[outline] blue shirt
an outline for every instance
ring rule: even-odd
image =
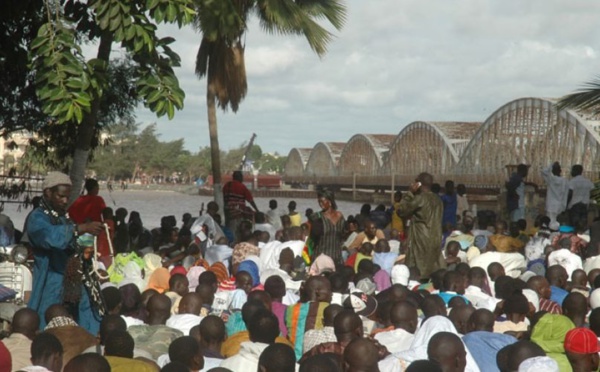
[[[569,293],[569,292],[561,288],[554,286],[550,286],[551,290],[551,294],[550,299],[551,300],[555,302],[561,306],[565,298]]]
[[[460,297],[464,300],[466,304],[470,304],[469,300],[465,297],[455,292],[439,292],[438,295],[439,296],[443,299],[447,307],[451,299],[458,296],[459,297]]]
[[[482,371],[499,372],[496,361],[496,357],[499,350],[506,346],[517,342],[516,338],[512,336],[503,334],[483,331],[475,331],[464,335],[462,339],[477,364]]]

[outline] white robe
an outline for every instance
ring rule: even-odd
[[[546,212],[558,215],[566,209],[569,188],[569,184],[568,180],[562,177],[552,174],[552,166],[550,166],[542,170],[542,176],[547,186],[546,201]]]

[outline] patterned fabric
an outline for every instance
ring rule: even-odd
[[[225,281],[229,278],[228,270],[222,262],[216,262],[207,270],[215,273],[216,277],[217,277],[218,283]]]
[[[343,236],[346,221],[342,215],[335,224],[328,218],[324,217],[320,212],[310,217],[312,226],[311,225],[310,237],[314,242],[314,247],[312,257],[316,257],[321,254],[325,254],[332,258],[337,264],[342,262],[341,248],[344,241]]]
[[[336,342],[337,340],[334,332],[334,328],[330,326],[326,326],[319,330],[310,330],[305,333],[303,343],[303,353],[307,352],[314,348],[317,345],[329,342]]]
[[[307,303],[298,303],[292,306],[289,306],[286,312],[286,324],[288,331],[288,338],[294,345],[294,349],[297,359],[300,359],[302,355],[303,342],[306,331],[314,329],[323,329],[323,314],[324,310],[329,304],[325,302],[309,302]]]
[[[233,250],[232,257],[232,266],[240,263],[246,259],[246,257],[253,255],[255,256],[259,256],[259,248],[247,242],[242,242],[235,245]]]
[[[125,267],[128,262],[133,261],[142,269],[146,266],[146,262],[141,258],[134,252],[128,253],[130,254],[123,253],[115,255],[113,259],[113,264],[109,267],[107,271],[111,282],[117,284],[122,281],[125,275],[124,273]]]
[[[168,353],[168,349],[171,342],[178,338],[183,336],[183,332],[164,325],[136,325],[128,328],[128,331],[134,340],[136,347],[141,349],[150,353],[155,360],[162,354]]]
[[[542,298],[540,298],[540,302],[539,303],[540,307],[539,311],[546,311],[552,314],[556,314],[560,315],[562,314],[562,310],[560,306],[555,302],[548,299]]]
[[[332,342],[322,343],[317,345],[309,350],[300,358],[299,363],[301,364],[309,357],[326,353],[332,353],[339,356],[342,360],[344,355],[345,346],[341,344],[336,341]]]
[[[59,327],[68,326],[78,326],[77,322],[76,322],[72,319],[69,317],[61,316],[53,318],[46,326],[45,329],[46,330]]]

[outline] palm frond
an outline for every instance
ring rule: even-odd
[[[261,26],[267,33],[276,33],[286,35],[303,35],[307,40],[311,48],[321,57],[326,53],[328,44],[332,40],[333,36],[331,33],[317,23],[314,18],[325,17],[312,14],[316,13],[317,7],[313,6],[307,6],[307,9],[303,9],[300,5],[293,0],[257,0],[257,12],[260,19]],[[340,15],[339,17],[346,17]]]
[[[214,42],[210,42],[207,38],[203,38],[202,40],[196,57],[195,72],[198,78],[202,78],[207,75],[208,69],[209,59],[214,49]]]
[[[306,12],[312,17],[316,19],[327,19],[337,31],[341,30],[347,19],[347,7],[339,0],[296,0],[296,3]]]
[[[560,99],[556,106],[559,109],[566,109],[566,108],[590,111],[594,114],[600,114],[600,76],[595,78],[595,80],[585,83],[583,87],[576,92],[568,95]]]

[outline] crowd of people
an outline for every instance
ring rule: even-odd
[[[600,220],[588,224],[588,182],[551,179],[560,176],[560,165],[554,164],[544,173],[551,198],[547,215],[539,215],[529,227],[520,208],[528,168],[520,167],[507,183],[509,220],[471,215],[464,186],[447,181],[442,190],[428,173],[419,174],[406,192],[396,192],[391,206],[365,204],[355,216],[345,216],[338,210],[333,192],[325,189],[318,191],[318,212],[299,213],[293,200],[283,212],[273,199],[267,212],[259,211],[239,173],[224,187],[225,207],[223,220],[217,203],[212,202],[195,217],[186,213],[179,224],[174,216],[163,217],[160,228],[147,230],[138,212],[107,208],[99,194],[97,181],[87,180],[85,194],[66,210],[72,186],[68,176],[53,171],[46,177],[39,206],[28,216],[23,236],[34,254],[34,286],[28,306],[14,313],[9,336],[0,341],[0,371],[249,371],[276,372],[309,371],[541,371],[598,371],[600,324]],[[578,167],[572,179],[582,177]]]

